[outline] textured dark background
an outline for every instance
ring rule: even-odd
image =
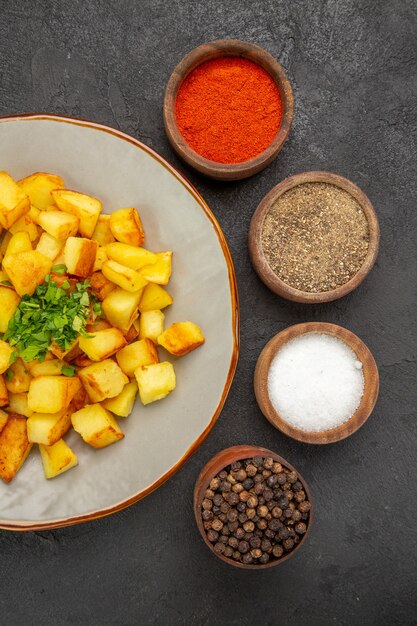
[[[19,534],[0,532],[0,624],[184,624],[383,625],[416,625],[416,467],[417,447],[415,338],[416,274],[417,1],[286,1],[116,0],[28,1],[0,0],[0,111],[0,115],[38,111],[68,114],[109,124],[143,140],[181,168],[206,198],[227,235],[235,263],[241,302],[241,356],[234,384],[222,415],[204,445],[174,478],[144,501],[108,519],[57,531]],[[179,163],[167,143],[161,113],[164,87],[172,69],[185,53],[202,42],[223,37],[237,37],[261,44],[281,61],[293,85],[296,105],[292,135],[276,161],[265,171],[246,182],[227,184],[208,182]],[[382,236],[379,258],[368,280],[353,294],[336,303],[312,307],[290,304],[274,296],[259,282],[249,263],[246,240],[250,217],[264,194],[283,177],[308,169],[329,169],[352,179],[368,194],[380,217]],[[289,324],[310,320],[332,321],[352,329],[371,347],[380,369],[381,391],[376,410],[363,429],[346,441],[326,447],[307,446],[284,438],[261,416],[252,391],[253,368],[261,348],[271,336]],[[309,482],[315,498],[316,520],[308,543],[290,562],[266,572],[239,572],[213,558],[201,540],[194,525],[191,496],[194,482],[201,466],[219,449],[239,442],[268,445],[297,466]]]

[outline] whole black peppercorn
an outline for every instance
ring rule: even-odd
[[[295,532],[298,534],[305,534],[307,529],[306,523],[300,522],[295,525]]]
[[[272,471],[274,474],[278,474],[278,473],[282,472],[282,467],[281,463],[277,462],[274,462],[272,467]]]
[[[248,552],[249,553],[244,554],[242,558],[242,563],[247,564],[251,564],[253,563],[253,559],[252,555]]]
[[[246,532],[253,532],[255,525],[251,520],[250,520],[243,522],[243,527]]]
[[[294,538],[296,535],[294,528],[290,526],[288,526],[289,534],[290,537]]]
[[[279,485],[284,485],[286,482],[286,475],[284,472],[280,472],[282,473],[277,474],[277,481]]]
[[[234,560],[240,561],[239,560],[241,559],[241,555],[239,551],[237,549],[233,554],[232,556]]]
[[[234,471],[238,471],[241,467],[241,462],[239,461],[233,461],[231,465],[231,470]]]
[[[277,506],[275,506],[271,511],[272,517],[275,518],[279,519],[282,515],[283,513],[282,509]]]
[[[263,552],[268,552],[272,551],[272,544],[270,540],[266,538],[261,541],[261,546],[260,546]]]
[[[260,529],[256,527],[253,534],[254,536],[262,538],[263,536],[263,531]]]
[[[215,516],[216,515],[220,513],[220,507],[215,505],[214,505],[212,509],[212,510]]]
[[[228,538],[228,545],[232,547],[233,549],[237,549],[239,542],[239,541],[236,537],[232,536]]]
[[[270,487],[274,487],[274,486],[277,482],[278,476],[274,474],[273,474],[269,476],[266,481],[268,486]]]
[[[233,552],[233,548],[229,546],[226,546],[223,555],[229,558],[232,556]]]
[[[281,522],[277,519],[273,518],[272,520],[268,522],[268,528],[275,532],[279,530],[280,528]]]
[[[256,516],[256,510],[252,508],[248,508],[247,510],[246,508],[246,514],[248,519],[253,520]]]
[[[300,520],[301,520],[302,513],[298,510],[297,509],[292,512],[292,519],[296,522]]]
[[[231,484],[232,487],[237,482],[233,475],[230,472],[227,477],[227,481]]]
[[[277,506],[277,504],[275,500],[272,500],[268,501],[267,505],[266,505],[269,511],[272,511],[273,508]]]
[[[293,512],[292,509],[288,508],[288,509],[284,511],[284,517],[288,519],[292,517]]]
[[[221,494],[216,493],[213,499],[213,501],[214,505],[220,507],[220,506],[223,502],[223,498],[221,495]]]
[[[216,477],[217,478],[213,478],[210,482],[210,488],[212,491],[216,491],[220,484],[220,480]]]
[[[222,482],[225,478],[226,479],[228,472],[226,470],[222,470],[218,473],[218,477]]]
[[[292,471],[287,474],[287,482],[291,483],[289,484],[294,484],[297,480],[298,479],[297,474],[295,471]]]
[[[293,491],[291,490],[287,490],[285,494],[288,500],[292,501],[294,499],[294,495],[295,495]]]
[[[243,540],[239,542],[238,549],[241,554],[244,554],[248,552],[250,548],[249,543],[246,541]]]
[[[237,494],[240,494],[244,489],[242,484],[241,483],[237,483],[232,486],[232,491]]]
[[[218,517],[223,523],[227,522],[227,515],[223,513],[220,512],[218,515]]]
[[[230,509],[227,514],[227,518],[229,522],[235,522],[238,518],[238,512],[235,510],[237,509]]]
[[[288,551],[292,549],[294,546],[294,541],[292,538],[288,538],[283,541],[283,545],[284,549]]]
[[[205,530],[207,530],[211,529],[212,525],[212,521],[210,520],[208,521],[203,521],[203,526]]]
[[[272,458],[270,457],[268,457],[264,459],[264,463],[263,464],[265,469],[272,469],[274,462]]]
[[[268,563],[270,558],[269,554],[265,553],[263,553],[259,559],[259,563],[264,564]]]
[[[277,501],[277,505],[282,509],[284,510],[288,508],[289,504],[288,499],[287,500],[286,496],[281,496]]]
[[[244,502],[240,502],[240,500],[236,507],[237,511],[239,511],[241,513],[245,511],[246,509],[246,504]]]
[[[237,471],[234,476],[237,481],[242,482],[247,478],[247,474],[245,470],[242,468]]]
[[[264,469],[263,471],[262,469],[262,477],[263,475],[264,479],[267,479],[272,474],[271,470]]]
[[[250,552],[251,556],[255,559],[259,559],[262,555],[262,551],[258,548],[253,548]]]
[[[254,536],[253,533],[254,532],[245,532],[245,534],[243,538],[244,540],[249,541],[250,541],[250,539]]]
[[[223,553],[225,549],[225,545],[223,543],[219,542],[214,545],[214,551],[219,554],[221,554]]]
[[[261,505],[265,504],[265,499],[262,494],[258,497],[258,501],[259,505]]]
[[[254,477],[255,476],[257,472],[257,468],[256,466],[252,464],[248,464],[246,467],[246,471],[248,476],[250,477]]]
[[[307,513],[311,508],[311,503],[308,501],[303,501],[298,504],[298,509],[303,513]]]
[[[202,518],[204,521],[208,521],[213,519],[214,515],[212,511],[210,510],[204,510],[202,513]]]
[[[225,545],[226,545],[228,541],[228,537],[224,536],[226,535],[221,535],[218,540],[219,542],[224,544]]]
[[[214,496],[215,495],[213,490],[209,489],[208,488],[205,492],[205,498],[212,499]]]
[[[261,456],[257,456],[253,458],[252,463],[254,465],[257,467],[259,467],[263,465],[263,459]]]
[[[228,497],[228,501],[231,506],[235,506],[239,501],[239,496],[235,492],[231,492]]]
[[[257,536],[253,536],[249,541],[251,548],[260,548],[261,546],[261,538]]]
[[[268,513],[268,507],[265,505],[261,505],[257,507],[257,513],[261,518],[266,517],[266,516]]]
[[[207,537],[210,542],[215,543],[217,540],[219,536],[219,533],[212,529],[207,532]]]
[[[257,528],[261,530],[263,530],[267,528],[268,524],[267,520],[265,518],[261,518],[256,524]]]
[[[242,483],[245,490],[249,490],[254,486],[254,482],[252,478],[248,478]]]
[[[257,495],[250,495],[250,496],[247,501],[247,506],[254,509],[258,504],[258,498],[255,496]]]
[[[282,540],[287,539],[289,536],[289,531],[287,527],[285,526],[283,526],[279,529],[278,534],[279,538]]]
[[[246,489],[239,494],[239,497],[240,501],[246,503],[249,497],[250,497],[250,494]]]
[[[263,493],[264,487],[263,483],[256,483],[256,481],[253,490],[253,491],[256,496],[261,496],[259,495]]]
[[[274,498],[276,499],[283,495],[284,495],[284,493],[282,489],[278,487],[273,490]]]
[[[220,487],[221,491],[228,492],[230,491],[232,486],[230,482],[226,480],[224,480],[220,483]]]
[[[296,492],[302,490],[303,488],[302,483],[300,481],[296,481],[293,485],[292,489]]]
[[[225,502],[223,502],[220,506],[220,511],[227,514],[231,507],[229,503]]]
[[[256,474],[253,479],[256,486],[258,484],[263,484],[264,480],[262,475],[260,474]],[[257,495],[259,495],[258,493]]]
[[[263,496],[266,502],[267,502],[273,499],[273,493],[271,489],[265,489],[263,493]]]
[[[240,513],[238,517],[239,521],[243,526],[244,524],[247,520],[248,519],[246,513]]]
[[[295,500],[299,503],[305,500],[306,499],[306,495],[304,491],[302,490],[295,493]]]
[[[230,531],[227,525],[224,525],[222,529],[221,530],[221,534],[227,536],[231,535],[230,534]]]
[[[220,531],[223,526],[223,522],[218,518],[215,518],[212,522],[212,529],[216,531]]]
[[[235,532],[235,537],[238,539],[242,539],[244,537],[245,533],[244,529],[242,527],[238,527]]]
[[[264,531],[265,538],[266,537],[270,539],[274,539],[275,537],[275,532],[268,528]]]
[[[279,558],[281,557],[283,553],[283,549],[281,545],[275,545],[272,550],[273,555],[275,558]]]

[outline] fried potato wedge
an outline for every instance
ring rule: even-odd
[[[65,189],[52,192],[53,200],[60,210],[73,215],[77,217],[79,221],[78,231],[82,237],[91,239],[95,230],[102,207],[101,202],[96,198],[78,192]]]
[[[110,328],[94,332],[94,336],[88,337],[81,336],[79,339],[79,345],[82,351],[93,361],[100,361],[106,359],[128,344],[124,336],[120,330],[116,328]]]
[[[28,396],[28,402],[29,408],[35,412],[44,413],[56,413],[67,408],[75,395],[79,390],[81,386],[80,380],[76,377],[56,376],[44,376],[31,379]]]
[[[40,226],[49,234],[53,237],[59,240],[62,240],[75,235],[79,227],[79,221],[78,217],[72,214],[56,210],[46,211],[40,213],[38,220]]]
[[[9,401],[9,396],[4,377],[3,375],[0,375],[0,407],[7,406]]]
[[[0,224],[3,228],[8,229],[18,220],[30,210],[30,200],[28,196],[18,185],[8,173],[4,171],[0,171]]]
[[[145,287],[141,300],[139,304],[139,310],[142,314],[145,311],[153,310],[162,309],[173,303],[173,299],[170,295],[164,288],[157,284],[151,283]]]
[[[35,250],[25,252],[20,252],[16,254],[7,255],[3,261],[3,265],[16,291],[20,296],[33,294],[37,286],[43,282],[46,275],[50,272],[52,265],[52,260]]]
[[[145,405],[164,398],[176,387],[176,378],[174,368],[172,364],[168,362],[164,362],[155,364],[143,366],[139,366],[135,371],[135,375],[138,385],[141,402]]]
[[[112,213],[110,217],[110,228],[113,235],[118,242],[129,244],[135,246],[141,246],[144,242],[145,239],[144,232],[140,218],[136,209],[134,208],[122,208]]]
[[[129,380],[117,363],[110,359],[105,360],[86,367],[79,371],[78,375],[91,401],[94,403],[100,402],[105,399],[117,396],[122,390],[124,386]]]
[[[142,339],[148,338],[156,342],[159,335],[163,334],[164,328],[164,323],[165,317],[164,313],[160,310],[149,310],[144,312],[140,315],[139,322],[139,338]]]
[[[103,448],[122,439],[124,435],[117,422],[111,413],[99,404],[92,404],[85,407],[72,415],[72,424],[74,429],[79,433],[86,443],[96,448]]]
[[[137,368],[142,365],[148,365],[160,362],[155,344],[152,340],[146,338],[129,344],[120,350],[116,355],[117,362],[122,370],[129,378],[134,376],[134,373]]]
[[[86,238],[78,237],[68,237],[64,247],[64,262],[67,268],[68,273],[75,275],[82,278],[88,278],[93,272],[98,246],[97,242],[91,240]]]
[[[71,426],[71,421],[72,409],[68,408],[60,411],[54,414],[40,413],[34,413],[28,418],[27,427],[28,438],[30,442],[49,446],[52,445],[64,436]]]
[[[27,435],[27,419],[19,415],[11,414],[0,434],[0,477],[4,482],[8,483],[14,478],[26,459],[31,449],[32,445],[29,441]]]
[[[31,203],[33,205],[40,210],[46,210],[53,202],[51,191],[65,188],[64,180],[58,175],[41,172],[37,172],[18,181],[18,184],[24,193],[28,195]]]
[[[121,264],[134,270],[138,270],[143,267],[156,263],[158,258],[156,254],[147,250],[146,249],[118,242],[114,242],[106,245],[106,251],[109,258]]]
[[[205,339],[200,327],[192,322],[187,321],[173,324],[168,328],[158,337],[157,342],[169,352],[175,356],[183,356],[203,344]]]
[[[0,285],[0,333],[5,333],[7,329],[10,320],[13,316],[19,304],[20,300],[19,296],[14,289],[6,286]]]
[[[102,402],[103,407],[120,417],[128,417],[132,411],[138,389],[137,383],[134,381],[129,382],[131,383],[126,384],[121,393],[115,397]]]
[[[138,306],[142,296],[142,291],[132,292],[127,291],[120,288],[116,288],[109,293],[104,299],[102,303],[102,309],[108,321],[114,326],[123,331],[127,331],[139,315]]]
[[[40,444],[39,446],[45,477],[49,480],[78,465],[78,460],[76,455],[73,451],[63,439],[57,440],[57,442],[50,446]]]

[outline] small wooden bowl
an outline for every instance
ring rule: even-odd
[[[194,512],[198,528],[205,543],[216,556],[228,564],[233,565],[242,569],[251,569],[253,570],[269,568],[280,564],[287,560],[295,554],[304,543],[311,527],[312,521],[313,504],[310,490],[306,482],[295,468],[283,458],[274,452],[262,447],[246,445],[237,445],[223,450],[216,455],[204,466],[197,479],[194,491]],[[308,499],[312,505],[309,516],[306,532],[294,549],[281,558],[272,560],[266,564],[245,564],[235,561],[215,552],[213,545],[207,538],[202,519],[202,500],[212,478],[225,467],[233,462],[253,457],[255,456],[271,457],[288,469],[296,472],[306,494]]]
[[[293,301],[303,303],[322,303],[336,300],[348,294],[359,286],[371,270],[378,253],[380,234],[378,218],[370,201],[364,193],[353,183],[347,179],[333,173],[325,171],[312,171],[298,174],[288,178],[277,185],[266,195],[258,206],[252,218],[249,231],[248,241],[250,257],[255,270],[262,281],[274,292],[284,298]],[[280,279],[270,267],[264,254],[261,240],[264,221],[267,214],[277,199],[287,191],[301,184],[314,182],[329,183],[341,188],[353,196],[360,205],[368,221],[370,238],[368,251],[363,263],[357,273],[346,283],[333,290],[322,292],[307,292],[296,289],[288,285]]]
[[[365,344],[352,332],[340,326],[334,324],[318,322],[309,322],[290,326],[273,337],[263,349],[258,359],[254,376],[254,388],[257,401],[262,413],[278,430],[294,439],[305,443],[326,444],[339,441],[349,436],[359,429],[366,421],[373,410],[378,396],[379,388],[379,376],[377,366],[371,353]],[[276,411],[269,397],[268,390],[268,373],[272,360],[285,343],[298,336],[312,332],[325,333],[340,338],[353,350],[363,366],[364,384],[364,392],[359,406],[350,419],[335,428],[317,432],[307,432],[294,427],[284,420]]]
[[[174,70],[167,84],[164,98],[163,113],[165,128],[169,140],[173,148],[185,162],[203,174],[212,178],[223,180],[236,180],[250,177],[270,164],[282,147],[289,133],[292,121],[294,106],[291,86],[281,65],[276,61],[272,55],[260,47],[240,40],[217,40],[197,47],[184,57]],[[212,161],[203,157],[193,150],[186,142],[178,127],[176,120],[175,108],[176,98],[181,84],[190,72],[203,62],[220,57],[232,57],[230,56],[246,58],[258,64],[269,73],[276,83],[281,96],[283,111],[281,124],[277,133],[271,144],[260,154],[252,159],[238,164],[225,164]]]

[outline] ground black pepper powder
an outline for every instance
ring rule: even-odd
[[[332,290],[346,283],[358,272],[366,257],[369,245],[369,223],[360,205],[350,193],[333,184],[312,182],[297,185],[280,196],[272,206],[264,220],[261,239],[262,247],[266,260],[275,274],[286,284],[296,289],[307,292],[323,292]]]

